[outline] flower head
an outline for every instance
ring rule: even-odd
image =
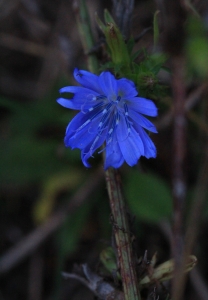
[[[154,125],[146,118],[142,115],[153,116],[157,116],[157,109],[154,103],[150,100],[144,98],[138,97],[138,93],[133,82],[125,78],[117,79],[109,72],[103,72],[98,76],[87,71],[74,69],[74,78],[82,86],[68,86],[60,89],[60,93],[74,93],[73,99],[60,98],[56,101],[61,105],[67,108],[80,111],[71,121],[66,129],[65,142],[66,147],[77,148],[81,149],[81,156],[83,163],[86,167],[90,167],[88,160],[98,148],[105,144],[105,169],[110,167],[119,168],[125,161],[128,165],[132,166],[136,164],[141,155],[147,158],[156,157],[156,149],[146,130],[156,133],[157,131]]]

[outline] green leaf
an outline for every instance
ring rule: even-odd
[[[199,76],[206,77],[208,73],[207,64],[208,66],[208,55],[207,57],[208,49],[208,42],[206,38],[204,37],[196,37],[194,38],[189,40],[187,44],[187,55],[189,62],[189,67],[190,65],[193,69]]]
[[[208,44],[206,28],[200,18],[192,16],[188,18],[186,25],[186,29],[188,38],[187,39],[185,44],[185,48],[187,59],[187,65],[190,71],[191,71],[195,74],[203,78],[208,76],[208,72],[207,68],[208,62],[208,55],[207,57],[208,49]]]
[[[116,271],[117,271],[117,265],[116,256],[114,251],[112,247],[108,247],[104,249],[103,249],[100,254],[100,259],[106,269],[111,274]]]
[[[104,15],[105,23],[108,24],[106,23],[111,23],[115,25],[116,25],[116,24],[113,18],[107,9],[104,10]]]
[[[119,29],[112,17],[108,11],[109,10],[105,10],[104,12],[104,16],[106,24],[106,25],[103,24],[101,20],[97,17],[96,18],[98,24],[100,28],[103,32],[105,36],[107,45],[110,50],[110,53],[111,59],[115,66],[119,65],[119,66],[123,65],[123,71],[129,70],[130,58],[127,46],[122,35],[122,34]]]
[[[131,58],[132,62],[143,52],[141,49],[132,54]]]
[[[132,52],[135,44],[134,38],[132,36],[127,42],[126,44],[128,52],[129,52],[129,54],[130,56]]]
[[[126,191],[127,199],[129,206],[131,210],[139,219],[149,222],[157,222],[164,218],[169,218],[171,214],[172,208],[172,202],[170,189],[163,180],[152,174],[147,174],[139,173],[138,171],[132,170],[129,175],[126,187]]]

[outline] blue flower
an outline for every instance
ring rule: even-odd
[[[136,164],[141,155],[147,158],[156,157],[156,149],[154,144],[145,130],[157,133],[155,126],[146,118],[142,115],[152,116],[151,117],[157,116],[157,109],[154,103],[150,100],[144,98],[138,97],[138,93],[133,82],[125,78],[117,79],[109,72],[103,72],[98,76],[87,71],[74,69],[74,78],[82,86],[68,86],[60,89],[60,93],[70,93],[74,94],[73,99],[60,98],[56,101],[61,105],[67,108],[80,111],[71,121],[66,129],[65,142],[66,147],[77,148],[81,149],[81,156],[83,163],[86,167],[90,167],[88,160],[98,148],[104,145],[105,155],[105,169],[110,167],[119,168],[125,161],[128,165],[132,166]]]

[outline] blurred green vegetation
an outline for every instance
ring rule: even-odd
[[[208,33],[204,23],[201,18],[192,16],[189,16],[189,17],[186,23],[187,39],[185,43],[185,49],[187,60],[187,70],[190,72],[187,74],[197,77],[201,80],[207,79],[208,75],[208,67],[207,69],[208,63],[208,42],[207,35]]]
[[[58,89],[69,84],[67,80],[62,78],[53,86],[48,94],[40,99],[25,100],[0,96],[0,107],[1,111],[0,130],[1,143],[0,152],[0,188],[2,224],[2,253],[7,251],[14,244],[8,240],[6,226],[11,227],[13,223],[22,230],[22,235],[43,223],[63,204],[68,202],[71,196],[96,168],[96,162],[101,163],[95,154],[94,167],[88,170],[82,165],[79,150],[71,150],[64,147],[63,141],[66,126],[73,116],[74,112],[61,107],[55,101],[58,96]],[[140,237],[144,243],[140,246],[139,255],[143,255],[143,251],[147,249],[151,252],[157,248],[164,257],[168,256],[168,248],[161,236],[161,232],[156,228],[162,219],[170,223],[172,210],[171,190],[170,186],[171,170],[171,122],[160,129],[158,135],[155,139],[158,150],[157,162],[142,160],[139,164],[140,168],[123,167],[121,171],[124,179],[124,190],[130,213],[136,217],[134,229],[139,241]],[[49,294],[55,299],[59,299],[61,292],[61,271],[71,269],[74,262],[99,261],[99,254],[102,249],[112,244],[111,234],[110,213],[106,188],[103,185],[101,190],[95,192],[91,198],[72,215],[65,222],[53,237],[52,247],[54,251],[48,273],[52,274],[54,285],[50,281]],[[169,58],[161,52],[151,53],[145,50],[138,50],[130,58],[134,72],[127,75],[138,84],[141,95],[155,99],[159,108],[159,120],[171,111],[172,102],[166,105],[166,97],[171,98],[170,87],[170,81],[168,65]],[[207,29],[203,20],[195,17],[189,17],[186,23],[186,37],[184,51],[186,62],[186,77],[188,84],[188,92],[192,93],[197,85],[206,83],[208,73],[208,46]],[[186,213],[189,211],[190,203],[195,194],[191,191],[196,188],[198,174],[202,155],[204,151],[207,126],[207,92],[203,95],[197,96],[202,100],[190,111],[203,122],[202,126],[190,119],[187,128],[188,144],[187,151],[188,161],[186,167],[187,176],[188,202]],[[158,44],[159,34],[157,24],[155,19],[154,27],[155,31],[154,42]],[[131,54],[135,43],[131,39],[126,46]],[[162,71],[165,78],[165,85],[161,86],[158,76]],[[207,226],[208,205],[205,206],[203,219]],[[142,56],[143,60],[137,64],[134,62]],[[107,63],[105,67],[113,68],[112,64]],[[197,251],[203,254],[203,250],[198,246]],[[157,238],[152,239],[152,230]],[[19,201],[18,210],[15,202]],[[144,165],[145,172],[140,171]],[[161,241],[159,246],[155,240]],[[120,66],[116,67],[118,74]],[[207,232],[204,228],[204,235],[205,237]],[[28,220],[23,222],[26,215]]]
[[[135,170],[131,170],[128,175],[126,186],[126,192],[128,205],[131,210],[135,215],[138,220],[142,220],[145,222],[158,222],[162,220],[169,219],[171,215],[172,209],[172,203],[171,192],[170,188],[164,180],[159,178],[157,175],[148,172],[147,174],[139,172]]]
[[[44,179],[58,172],[63,172],[68,170],[68,166],[66,162],[73,164],[79,161],[80,155],[78,151],[71,152],[64,149],[63,141],[66,124],[69,122],[73,115],[72,111],[67,111],[60,107],[55,101],[58,94],[58,86],[62,86],[67,83],[63,80],[59,85],[55,85],[51,93],[42,99],[25,103],[10,99],[0,98],[0,105],[6,112],[1,125],[2,129],[1,132],[2,146],[0,149],[1,160],[0,161],[0,180],[1,184],[22,184],[37,180]]]

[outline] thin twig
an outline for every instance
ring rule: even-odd
[[[203,161],[198,180],[196,187],[196,191],[193,203],[191,209],[190,216],[188,221],[188,225],[186,233],[185,242],[185,249],[186,255],[187,255],[191,254],[197,234],[199,229],[200,219],[201,214],[202,214],[207,194],[208,178],[208,143],[205,149],[205,157]]]
[[[190,273],[190,279],[193,286],[193,287],[198,295],[200,300],[207,300],[208,298],[208,289],[206,284],[205,281],[201,275],[201,274],[196,266]],[[158,224],[159,228],[164,235],[168,242],[171,243],[172,237],[172,233],[170,224],[166,221],[163,221]],[[199,217],[200,219],[200,214]],[[207,173],[208,175],[208,172]]]
[[[37,92],[36,90],[38,97],[39,97],[44,94],[45,91],[49,90],[49,88],[56,79],[58,74],[62,67],[66,62],[66,61],[63,56],[63,52],[58,55],[55,53],[53,49],[58,47],[57,46],[57,38],[60,28],[63,26],[64,22],[63,20],[64,18],[65,7],[64,2],[60,2],[60,4],[57,10],[56,16],[56,20],[50,34],[48,49],[47,55],[45,55],[42,65],[41,71],[38,79],[37,88]]]
[[[146,33],[153,30],[153,28],[152,27],[148,27],[144,29],[139,35],[134,38],[135,43],[139,42]]]
[[[207,194],[208,176],[208,146],[207,144],[205,151],[205,158],[203,162],[201,170],[198,178],[198,182],[195,197],[192,205],[191,210],[190,216],[188,222],[188,227],[186,232],[185,241],[185,245],[183,255],[183,264],[181,267],[181,271],[185,263],[186,257],[187,257],[192,253],[194,244],[197,236],[200,223],[200,218],[206,198]],[[181,272],[180,271],[177,281],[176,289],[177,293],[177,299],[181,299],[184,288],[184,287],[186,280],[186,275]]]
[[[132,14],[134,6],[134,0],[127,0],[129,1],[123,0],[113,0],[113,14],[115,15],[117,23],[122,33],[127,40],[130,34],[130,31],[132,19]]]
[[[43,252],[42,254],[39,248],[31,257],[29,265],[29,270],[28,289],[28,299],[31,300],[41,300],[42,291],[43,287],[43,273],[44,265]]]
[[[124,300],[124,296],[122,292],[114,287],[113,285],[103,279],[102,277],[91,271],[87,264],[83,264],[82,267],[83,275],[75,274],[77,273],[68,273],[62,272],[62,276],[66,279],[75,279],[79,281],[91,290],[98,298],[102,300],[113,299],[120,300]]]
[[[25,237],[16,245],[6,253],[0,258],[0,275],[1,275],[9,271],[37,249],[40,245],[62,225],[70,213],[74,213],[79,206],[83,204],[86,199],[92,194],[102,181],[103,177],[103,170],[99,169],[93,173],[85,183],[80,188],[69,201],[67,206],[62,207],[58,212],[54,213],[44,224],[40,226],[31,233]]]
[[[195,124],[197,124],[200,128],[206,132],[208,132],[208,124],[203,120],[195,113],[191,110],[201,99],[202,94],[205,92],[208,87],[208,83],[204,83],[198,87],[189,95],[185,101],[185,109],[188,119],[192,120]],[[160,118],[160,120],[154,122],[154,123],[158,130],[166,127],[171,124],[171,123],[173,119],[173,112],[172,101],[167,98],[165,99],[161,99],[162,102],[166,105],[170,107],[170,108],[166,114]]]
[[[62,54],[61,50],[56,47],[41,45],[35,42],[28,41],[10,34],[1,32],[0,35],[0,44],[1,46],[12,50],[17,51],[33,56],[43,58],[47,55],[49,51],[54,53],[54,55],[58,56],[58,57],[62,55]]]
[[[183,54],[183,46],[185,38],[184,22],[186,18],[186,14],[182,6],[180,0],[169,0],[168,2],[163,0],[157,2],[162,8],[161,13],[163,21],[164,30],[163,37],[161,40],[164,51],[168,54],[171,59],[172,73],[173,108],[173,136],[172,183],[173,205],[173,227],[172,252],[175,264],[174,276],[172,283],[172,291],[171,300],[180,300],[177,289],[178,281],[178,277],[181,271],[183,247],[183,224],[184,204],[186,192],[186,183],[184,171],[184,164],[186,153],[186,125],[185,102],[186,87],[185,82],[185,66]]]
[[[177,288],[178,284],[178,276],[181,269],[182,262],[183,244],[183,228],[184,206],[185,199],[186,193],[186,184],[184,170],[184,164],[186,152],[186,127],[185,104],[185,96],[184,73],[184,62],[183,57],[174,57],[172,61],[173,67],[173,76],[172,85],[174,96],[174,116],[173,149],[174,150],[173,157],[173,177],[172,181],[173,189],[173,235],[172,250],[175,263],[175,275],[173,279],[172,296],[174,300],[179,300]]]
[[[78,27],[83,47],[85,54],[89,53],[89,51],[95,46],[93,34],[91,28],[91,24],[89,15],[87,9],[86,2],[83,0],[74,0],[73,3],[73,7],[76,17]],[[95,53],[91,53],[93,54],[88,55],[87,59],[89,71],[97,73],[98,71],[98,61],[96,56]]]

